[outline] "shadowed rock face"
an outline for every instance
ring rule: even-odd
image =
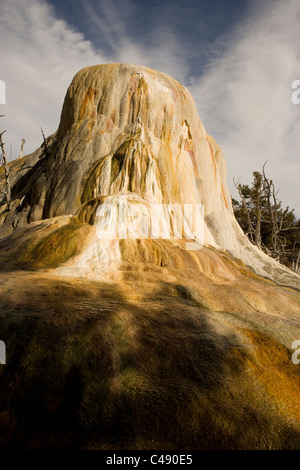
[[[131,64],[112,64],[85,68],[76,75],[67,92],[58,131],[46,140],[46,147],[11,164],[12,211],[7,213],[4,198],[0,202],[0,339],[6,343],[7,364],[0,367],[0,448],[59,448],[120,449],[124,448],[271,449],[300,448],[300,417],[299,413],[300,367],[291,362],[292,342],[300,338],[300,308],[299,277],[262,253],[247,240],[233,216],[230,197],[226,185],[226,164],[220,148],[204,129],[191,96],[183,86],[165,74]],[[131,204],[174,204],[178,209],[173,218],[181,221],[183,204],[203,204],[205,217],[203,249],[187,250],[185,240],[124,239],[104,240],[99,238],[97,210],[107,204],[117,209],[121,195]]]

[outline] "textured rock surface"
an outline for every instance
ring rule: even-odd
[[[0,286],[0,324],[1,338],[7,344],[7,366],[0,366],[0,448],[18,448],[159,449],[300,449],[300,418],[299,414],[300,368],[291,362],[291,345],[295,338],[300,338],[299,318],[300,294],[263,281],[242,275],[229,258],[220,259],[217,252],[206,251],[202,274],[197,275],[193,266],[179,274],[166,268],[125,271],[110,279],[104,278],[100,281],[59,278],[48,273],[16,272],[2,274]]]
[[[7,344],[7,365],[0,368],[0,448],[16,448],[163,449],[300,449],[300,416],[299,411],[300,367],[291,362],[293,340],[300,339],[300,307],[299,276],[269,258],[249,243],[234,218],[226,182],[226,162],[219,147],[204,129],[190,94],[183,86],[165,74],[130,64],[111,64],[83,69],[75,77],[67,92],[58,131],[47,139],[47,146],[11,164],[12,194],[12,211],[7,213],[4,198],[0,203],[0,337]],[[119,196],[126,196],[131,204],[204,204],[205,221],[204,248],[187,251],[185,240],[122,239],[104,240],[97,236],[100,225],[96,213],[105,203],[118,208]],[[4,183],[0,169],[0,184]]]

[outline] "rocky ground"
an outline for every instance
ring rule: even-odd
[[[63,277],[52,271],[1,271],[0,286],[0,324],[1,338],[7,344],[7,365],[0,368],[1,386],[0,411],[1,430],[0,447],[4,448],[169,449],[300,449],[300,366],[291,362],[291,343],[300,337],[299,317],[300,293],[254,276],[251,272],[242,273],[235,261],[213,250],[204,249],[202,257],[202,273],[192,276],[191,268],[178,270],[153,266],[142,270],[128,269],[106,276],[101,280]],[[223,278],[217,278],[214,270],[218,265],[223,271]]]

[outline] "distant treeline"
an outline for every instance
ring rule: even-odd
[[[253,174],[253,180],[251,186],[241,184],[235,181],[234,182],[240,196],[240,200],[232,199],[233,207],[235,216],[244,232],[252,243],[256,245],[266,253],[291,269],[300,273],[300,221],[294,214],[294,209],[290,210],[289,207],[283,208],[273,181],[265,175],[265,164],[261,172],[255,171]]]

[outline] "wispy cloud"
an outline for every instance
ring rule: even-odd
[[[1,68],[1,79],[5,81],[7,93],[7,105],[1,105],[1,114],[5,114],[5,118],[1,122],[1,126],[7,128],[6,143],[13,142],[13,154],[17,156],[21,136],[26,139],[26,151],[33,151],[41,142],[39,124],[43,126],[45,133],[49,135],[57,129],[62,105],[66,90],[75,73],[81,68],[90,64],[104,63],[107,59],[101,51],[96,51],[91,43],[85,40],[83,35],[69,27],[67,23],[57,18],[49,5],[43,1],[35,0],[2,0],[1,5],[0,28],[0,41],[2,45]]]
[[[122,15],[120,15],[120,9],[118,10],[113,0],[103,0],[96,2],[87,0],[81,4],[85,14],[85,20],[93,31],[95,40],[98,38],[106,41],[115,55],[123,42],[129,42],[129,37],[126,28],[126,16],[128,19],[129,12],[133,9],[130,0],[123,0]]]
[[[200,115],[208,131],[221,145],[228,163],[228,184],[235,195],[232,178],[239,177],[245,182],[250,182],[253,171],[260,170],[264,162],[268,159],[267,174],[275,180],[279,188],[279,197],[300,215],[299,198],[300,154],[300,106],[293,105],[291,101],[291,84],[293,80],[300,79],[300,55],[299,50],[300,28],[300,3],[296,0],[289,0],[285,2],[278,1],[266,2],[262,9],[262,2],[252,2],[245,22],[217,42],[212,50],[211,60],[202,76],[194,77],[192,91],[197,103]]]
[[[151,30],[145,29],[142,34],[137,37],[134,31],[138,15],[137,8],[130,0],[122,0],[122,3],[112,0],[100,0],[97,2],[86,0],[83,4],[85,15],[85,21],[92,27],[95,42],[104,37],[110,48],[110,58],[115,62],[133,63],[150,67],[167,73],[182,81],[188,80],[190,68],[189,63],[189,58],[181,44],[180,39],[173,29],[175,18],[169,16],[169,25],[173,23],[173,27],[166,24],[158,18]],[[163,4],[161,7],[163,11]]]

